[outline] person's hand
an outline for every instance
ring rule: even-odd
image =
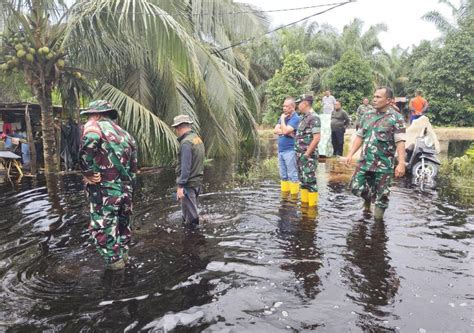
[[[401,162],[400,164],[399,162],[395,170],[395,177],[399,178],[404,176],[405,174],[406,169],[405,162]]]
[[[351,165],[353,155],[352,154],[348,154],[350,155],[347,155],[345,162],[346,165],[349,166]]]
[[[87,184],[94,185],[101,182],[101,177],[100,173],[94,173],[93,175],[89,176],[84,176],[84,182]]]
[[[286,119],[286,114],[284,113],[282,113],[280,117],[282,122],[283,121]]]
[[[184,192],[184,188],[180,187],[178,187],[177,190],[176,194],[179,201],[180,200],[183,198],[184,198],[185,194]]]

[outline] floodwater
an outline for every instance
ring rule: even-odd
[[[466,332],[474,330],[472,241],[474,234],[474,209],[456,204],[457,200],[446,191],[422,194],[399,181],[394,187],[384,223],[377,223],[361,213],[361,201],[345,190],[351,171],[336,163],[319,164],[320,202],[317,210],[302,209],[292,200],[281,198],[278,183],[271,180],[258,182],[250,186],[240,186],[233,181],[234,169],[227,161],[216,162],[206,170],[205,192],[200,201],[205,221],[199,231],[186,230],[181,224],[179,208],[172,195],[173,172],[140,175],[140,190],[136,198],[131,266],[123,272],[104,272],[101,260],[87,241],[87,207],[79,177],[72,175],[46,180],[23,179],[20,184],[0,183],[0,300],[0,331],[15,332],[162,332],[166,331],[185,332],[300,332],[312,330],[327,332]]]

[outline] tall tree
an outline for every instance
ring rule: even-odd
[[[4,63],[0,66],[4,72],[21,70],[27,83],[31,86],[41,107],[42,134],[45,168],[45,173],[54,173],[59,171],[57,148],[54,131],[53,116],[52,91],[57,84],[62,73],[65,69],[65,61],[66,53],[61,47],[61,43],[66,26],[63,21],[65,17],[60,11],[65,8],[62,3],[49,0],[39,0],[33,1],[25,0],[6,4],[4,13],[10,14],[5,26],[6,32],[3,37],[4,42],[0,53],[3,57]]]
[[[368,97],[372,92],[374,87],[373,78],[370,72],[370,68],[369,63],[365,60],[354,50],[349,50],[344,54],[339,62],[334,66],[329,79],[329,83],[335,94],[344,106],[345,109],[350,112],[354,112],[364,97]]]
[[[281,112],[283,103],[286,97],[291,96],[296,98],[299,95],[303,94],[307,88],[306,79],[310,71],[310,69],[303,54],[299,52],[295,52],[288,55],[284,60],[284,64],[281,70],[277,70],[274,76],[269,80],[267,88],[268,99],[267,112],[264,119],[267,124],[275,124]]]
[[[174,133],[168,125],[179,112],[189,114],[196,120],[195,129],[201,132],[210,155],[229,155],[234,153],[241,139],[253,140],[257,139],[254,115],[258,112],[259,104],[254,88],[245,76],[238,69],[238,59],[232,48],[225,49],[238,39],[256,34],[266,25],[265,18],[250,11],[248,6],[228,0],[211,1],[121,0],[104,0],[78,1],[67,9],[62,1],[45,0],[41,1],[19,0],[9,10],[16,13],[14,23],[18,27],[31,22],[24,17],[41,14],[46,28],[36,35],[59,47],[58,51],[48,44],[48,48],[81,69],[76,75],[84,77],[84,73],[96,84],[96,96],[109,99],[120,109],[122,124],[135,135],[139,144],[142,163],[154,165],[168,163],[176,152],[177,146]],[[54,75],[54,79],[48,87],[64,82]],[[74,87],[67,83],[63,92],[74,92]],[[49,88],[47,90],[45,108],[49,108]],[[47,129],[44,133],[45,140],[52,137]],[[51,147],[52,141],[44,146]]]
[[[474,14],[474,0],[459,0],[459,6],[456,6],[453,1],[445,0],[438,0],[438,2],[446,5],[451,10],[452,20],[446,17],[436,10],[432,10],[423,15],[422,18],[427,21],[434,23],[440,32],[445,36],[449,33],[454,31],[458,29],[460,23]]]

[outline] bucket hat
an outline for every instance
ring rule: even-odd
[[[83,110],[80,114],[103,113],[107,112],[114,111],[117,113],[117,110],[113,107],[112,103],[109,102],[105,100],[95,100],[97,101],[92,101],[89,105],[87,109]]]
[[[174,116],[172,127],[176,127],[184,123],[190,124],[194,123],[188,115],[179,115],[175,117]]]

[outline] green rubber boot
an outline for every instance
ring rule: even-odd
[[[366,213],[370,213],[371,211],[371,201],[369,200],[365,200],[363,206],[363,212]]]
[[[115,271],[116,270],[120,270],[125,268],[125,263],[123,259],[119,259],[119,260],[113,263],[109,264],[107,264],[106,269],[109,270]]]
[[[384,214],[385,210],[386,209],[382,208],[376,206],[374,212],[374,217],[375,221],[383,221]]]

